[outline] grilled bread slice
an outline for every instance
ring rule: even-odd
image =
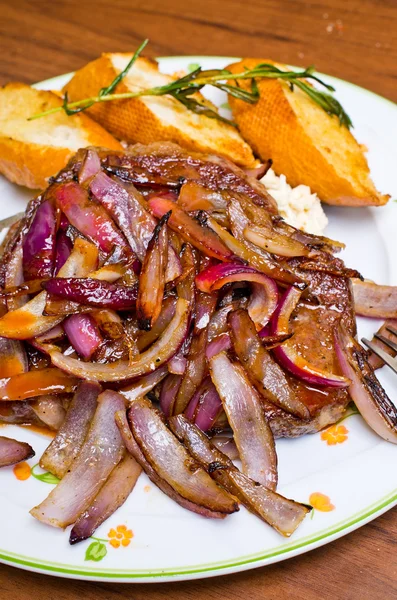
[[[88,116],[84,114],[69,116],[62,112],[31,121],[26,120],[37,113],[62,105],[62,99],[54,92],[37,90],[21,83],[10,83],[0,89],[0,172],[13,182],[36,190],[48,186],[48,178],[56,173],[65,166],[69,159],[79,148],[92,145],[105,147],[117,150],[122,148],[121,144],[110,134]]]
[[[140,98],[120,100],[93,105],[88,112],[94,119],[119,139],[132,143],[139,142],[145,144],[160,141],[172,141],[189,150],[219,154],[227,157],[240,166],[251,167],[255,162],[251,149],[233,126],[208,117],[194,113],[170,96],[148,96]],[[112,54],[108,53],[88,64],[77,72],[65,88],[71,101],[78,100],[97,95],[100,89],[109,85],[118,74],[126,67],[132,56],[131,54]],[[176,78],[159,72],[157,62],[151,59],[139,57],[130,71],[118,85],[115,92],[122,93],[169,84]],[[199,94],[200,101],[209,103]]]
[[[288,85],[280,80],[259,80],[260,100],[255,104],[249,104],[229,96],[229,101],[233,115],[242,135],[259,157],[264,161],[270,157],[273,161],[273,168],[279,174],[283,173],[292,187],[301,184],[308,185],[325,203],[348,206],[383,205],[388,201],[389,196],[380,194],[376,189],[371,179],[368,164],[362,149],[348,129],[340,124],[336,116],[330,116],[303,92],[295,87],[292,92]],[[273,61],[261,59],[245,59],[226,68],[234,73],[241,72],[245,67],[251,68],[260,63]],[[281,68],[286,69],[285,65],[277,65]],[[241,85],[250,83],[240,82]]]

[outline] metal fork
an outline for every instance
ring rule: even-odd
[[[393,371],[397,373],[397,356],[394,358],[387,353],[382,349],[377,346],[371,341],[367,340],[366,338],[362,338],[362,343],[366,346],[375,354],[383,360]],[[397,343],[394,342],[385,337],[381,334],[375,332],[374,337],[380,340],[384,344],[388,347],[393,350],[397,353]],[[386,327],[387,331],[388,331],[397,338],[397,330],[391,327]]]

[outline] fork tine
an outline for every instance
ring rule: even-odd
[[[376,338],[383,342],[384,344],[393,350],[397,352],[397,344],[393,342],[384,336],[378,333],[375,333],[374,336]]]
[[[397,361],[393,358],[383,350],[375,345],[374,343],[370,341],[363,337],[362,340],[363,344],[369,348],[373,352],[383,360],[393,371],[397,373]]]
[[[395,328],[391,327],[386,327],[387,331],[388,331],[396,336],[397,336],[397,330]]]

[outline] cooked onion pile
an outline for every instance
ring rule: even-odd
[[[149,147],[137,145],[125,153],[96,149],[80,150],[44,193],[31,201],[23,219],[12,227],[5,242],[0,267],[1,306],[0,327],[0,420],[9,423],[39,423],[58,431],[39,463],[62,480],[31,514],[43,523],[62,528],[74,523],[69,542],[84,540],[127,499],[143,469],[153,482],[183,507],[206,517],[223,518],[239,509],[240,503],[282,534],[290,536],[311,508],[276,493],[278,477],[274,437],[303,435],[337,421],[352,398],[371,427],[385,439],[397,442],[397,412],[378,382],[364,352],[355,340],[355,319],[350,279],[355,277],[356,289],[362,291],[359,274],[334,256],[343,244],[294,229],[278,217],[275,203],[255,177],[220,157],[188,154],[173,144],[154,144]],[[0,467],[30,458],[32,449],[25,444],[0,438]],[[238,457],[241,462],[241,471],[230,460]]]

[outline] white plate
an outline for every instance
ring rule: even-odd
[[[286,540],[244,509],[221,522],[204,519],[179,507],[142,476],[130,498],[96,533],[95,538],[72,547],[68,543],[68,533],[40,524],[29,515],[29,509],[44,499],[53,486],[31,476],[23,481],[17,479],[12,468],[2,468],[0,474],[0,561],[29,570],[73,578],[104,581],[145,582],[191,579],[231,573],[265,565],[292,557],[325,544],[363,525],[397,504],[397,447],[383,441],[370,431],[359,415],[353,415],[340,424],[347,430],[340,438],[347,437],[343,442],[330,446],[319,433],[294,440],[278,440],[280,493],[307,503],[313,493],[318,492],[329,498],[321,508],[334,508],[325,512],[318,507],[290,539]],[[348,244],[343,258],[367,277],[380,283],[397,284],[396,257],[397,246],[396,239],[397,205],[391,200],[387,207],[374,209],[325,208],[330,220],[327,234]],[[337,89],[337,97],[353,119],[356,137],[369,148],[369,160],[375,182],[379,188],[397,198],[395,175],[397,151],[397,110],[394,104],[372,93],[348,83],[324,76]],[[23,209],[30,193],[1,179],[0,219]],[[167,72],[176,72],[196,62],[206,68],[223,67],[233,59],[218,57],[162,58],[160,67]],[[1,428],[1,433],[31,443],[36,451],[36,457],[29,461],[30,467],[35,465],[49,440],[34,432],[14,426]],[[115,548],[112,535],[120,524],[134,533],[129,545]],[[391,373],[381,372],[380,377],[392,399],[396,396],[397,380]],[[378,327],[378,322],[359,320],[360,335],[369,335]],[[38,84],[43,88],[61,88],[68,75]],[[210,96],[219,105],[227,100],[221,93],[211,92]]]

